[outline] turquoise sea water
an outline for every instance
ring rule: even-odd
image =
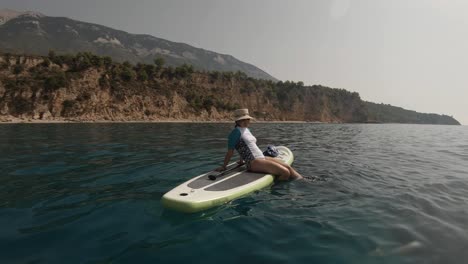
[[[220,165],[225,152],[227,135],[233,127],[229,124],[7,124],[0,127],[0,263],[278,263],[464,263],[468,256],[468,126],[399,125],[253,124],[251,128],[262,148],[268,144],[285,145],[291,148],[296,156],[294,167],[308,179],[277,184],[220,207],[200,213],[186,214],[169,211],[161,207],[160,200],[163,194],[184,181]]]

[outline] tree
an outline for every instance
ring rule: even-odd
[[[225,80],[231,80],[233,78],[234,74],[233,72],[222,72],[222,75]]]
[[[141,69],[137,72],[137,76],[138,80],[143,81],[144,81],[148,80],[148,76],[147,72],[143,69]]]
[[[33,108],[33,106],[30,100],[19,96],[13,98],[13,112],[15,112],[17,114],[22,114],[24,113],[31,112]]]
[[[183,64],[182,66],[176,67],[175,72],[176,76],[180,78],[185,78],[191,75],[194,71],[194,69],[192,65]]]
[[[121,76],[122,80],[128,82],[134,79],[135,78],[135,74],[133,70],[129,68],[125,67],[121,70],[123,71],[120,74],[120,78]]]
[[[240,92],[243,93],[247,93],[249,95],[254,92],[255,92],[256,88],[256,87],[254,83],[255,82],[250,81],[248,82],[246,82],[245,86],[240,89]]]
[[[44,88],[47,90],[56,90],[67,85],[67,81],[65,73],[60,71],[61,72],[57,72],[51,76],[47,77],[44,82]]]
[[[48,56],[51,61],[54,61],[55,57],[56,59],[56,55],[55,51],[51,50],[49,50]]]
[[[50,59],[46,57],[40,65],[47,68],[49,67],[51,62],[50,63]]]
[[[148,77],[149,78],[153,78],[154,76],[156,71],[156,67],[153,65],[149,64],[145,64],[144,67],[144,69]]]
[[[4,70],[9,68],[9,66],[7,62],[5,61],[1,63],[0,64],[0,70]]]
[[[209,74],[211,78],[212,83],[213,82],[219,79],[221,75],[222,74],[218,71],[213,71],[209,73]]]
[[[104,65],[104,61],[102,57],[92,54],[90,54],[90,61],[92,65],[99,68],[103,66]]]
[[[241,80],[243,79],[247,79],[248,77],[246,73],[238,70],[239,71],[235,72],[235,76],[236,78]]]
[[[135,71],[138,72],[144,68],[144,64],[141,63],[137,63],[134,68]]]
[[[4,55],[4,59],[9,66],[10,64],[10,60],[12,55],[9,53],[5,53]]]
[[[173,67],[171,66],[165,68],[161,75],[162,77],[170,79],[174,78],[175,74],[175,71]]]
[[[15,64],[15,66],[13,68],[13,72],[16,76],[17,75],[24,71],[24,65],[20,64]]]
[[[107,68],[111,66],[113,61],[112,62],[112,58],[108,56],[104,56],[103,59],[103,63],[105,67],[106,65],[106,69]]]
[[[99,81],[99,83],[100,87],[104,87],[103,88],[108,86],[109,84],[109,82],[107,76],[103,74],[102,76],[101,74],[101,76],[98,81]]]
[[[158,71],[164,66],[165,62],[165,60],[163,58],[159,57],[154,60],[154,64],[156,65]]]
[[[130,62],[126,61],[124,61],[122,65],[123,65],[124,68],[130,68],[128,69],[132,68],[132,66]]]
[[[203,101],[203,107],[209,112],[211,111],[211,107],[214,105],[214,101],[213,97],[209,96],[211,97],[204,98]]]
[[[80,51],[72,60],[72,70],[75,71],[80,71],[85,70],[92,66],[91,57],[94,56],[90,53],[86,52],[82,53]]]

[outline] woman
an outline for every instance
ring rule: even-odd
[[[241,164],[245,162],[249,171],[254,172],[272,174],[278,176],[278,180],[300,179],[303,177],[290,166],[276,159],[269,157],[265,157],[256,144],[256,138],[251,133],[248,127],[252,118],[249,114],[248,109],[237,109],[234,113],[236,126],[229,136],[228,141],[228,150],[225,156],[224,163],[220,168],[216,169],[218,171],[225,171],[228,164],[234,153],[234,149],[236,149],[240,155],[240,159],[239,163]]]

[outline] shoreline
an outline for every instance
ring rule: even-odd
[[[30,119],[12,118],[11,117],[7,119],[0,120],[0,125],[17,124],[118,124],[135,123],[133,124],[142,123],[148,124],[151,123],[176,123],[187,124],[191,123],[198,124],[196,123],[205,124],[213,124],[215,123],[230,124],[235,122],[232,120],[199,120],[177,119],[146,120],[97,120],[93,121],[89,120],[65,120],[67,119],[59,120],[50,120]],[[454,126],[447,124],[428,124],[406,123],[379,123],[375,122],[359,123],[330,122],[316,121],[279,120],[278,120],[255,120],[251,123],[268,123],[272,124],[276,123],[281,124],[346,124],[368,124],[372,125],[379,124],[402,124],[411,125],[409,124],[418,125],[445,125]],[[462,124],[458,126],[467,126]]]
[[[12,120],[1,120],[0,125],[3,124],[66,124],[70,123],[71,124],[86,123],[93,124],[122,123],[224,123],[229,124],[235,122],[231,120],[215,120],[211,121],[205,120],[192,120],[178,119],[156,120],[132,120],[126,121],[104,120],[98,120],[94,121],[84,120],[35,120],[31,119],[27,120],[19,119]],[[311,122],[307,121],[298,121],[290,120],[292,121],[270,120],[272,121],[264,120],[257,120],[252,123],[307,123],[328,124],[332,122],[321,122],[315,121]]]

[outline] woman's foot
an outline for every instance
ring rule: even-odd
[[[296,171],[296,170],[291,167],[290,166],[291,177],[289,177],[293,180],[303,179],[303,176]]]

